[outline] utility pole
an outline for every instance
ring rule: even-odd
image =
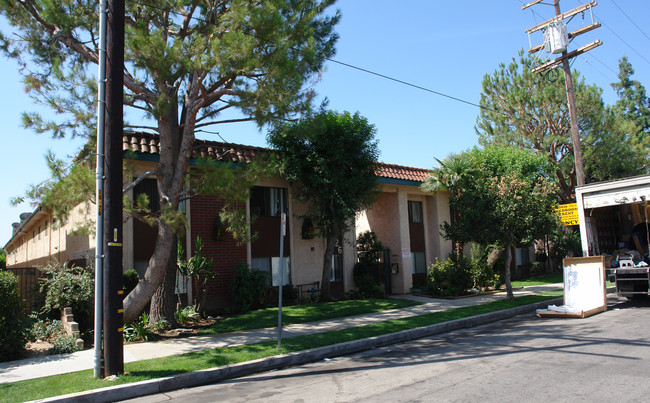
[[[104,149],[105,155],[103,234],[104,243],[103,296],[104,376],[115,376],[124,372],[123,345],[123,311],[122,302],[123,298],[122,279],[122,191],[123,184],[122,161],[123,111],[124,49],[124,25],[125,5],[124,0],[108,0],[107,69],[106,98],[106,123]]]
[[[100,0],[99,40],[98,59],[99,64],[98,77],[97,139],[96,174],[96,233],[95,256],[95,286],[94,321],[94,351],[95,355],[94,368],[94,378],[103,378],[103,259],[104,246],[103,233],[103,214],[104,158],[105,118],[106,111],[105,96],[106,72],[106,45],[107,23],[107,0]]]
[[[571,73],[566,50],[562,54],[562,65],[564,73],[566,89],[571,126],[571,136],[573,144],[577,186],[583,186],[585,183],[584,171],[579,133],[578,128],[577,111],[575,105],[575,96]],[[561,15],[559,3],[559,0],[555,0],[554,5],[555,13],[556,17]]]
[[[577,187],[585,185],[585,178],[578,125],[577,112],[575,104],[575,93],[569,63],[569,59],[586,52],[602,44],[603,43],[598,40],[569,53],[564,49],[561,53],[561,57],[541,65],[534,70],[536,72],[542,72],[561,64],[564,72],[565,81],[571,128],[571,139],[573,147],[574,155]],[[547,29],[553,23],[563,23],[564,19],[591,9],[597,5],[596,1],[591,1],[580,6],[566,13],[561,13],[560,9],[559,0],[554,0],[554,4],[555,18],[539,24],[526,30],[529,35],[538,30]],[[600,23],[593,22],[593,24],[567,34],[567,38],[572,38],[600,27]],[[530,54],[536,52],[542,49],[543,45],[538,45],[529,49]],[[528,4],[522,6],[522,10],[541,2],[543,0],[536,0]]]

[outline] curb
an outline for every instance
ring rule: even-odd
[[[224,380],[286,367],[300,365],[324,359],[357,353],[379,347],[400,343],[461,329],[474,327],[506,319],[554,304],[563,304],[563,298],[558,298],[537,303],[479,315],[408,330],[307,350],[230,365],[176,375],[168,377],[114,386],[42,399],[38,402],[110,402],[118,400],[124,400],[186,388],[195,387]]]

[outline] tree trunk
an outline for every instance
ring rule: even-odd
[[[152,324],[164,319],[172,326],[176,326],[176,321],[174,315],[176,308],[176,294],[175,294],[177,270],[177,248],[170,248],[170,254],[162,283],[157,289],[151,299],[150,318]],[[177,243],[177,237],[174,233],[173,245]]]
[[[338,235],[338,231],[334,230],[329,232],[326,241],[326,247],[324,255],[322,275],[320,290],[320,301],[326,302],[331,300],[330,285],[330,281],[332,266],[332,257],[336,243]]]
[[[507,293],[507,300],[511,301],[514,300],[514,296],[512,287],[511,282],[511,273],[510,268],[512,257],[511,247],[510,243],[506,243],[505,252],[506,250],[505,269],[505,282]]]
[[[196,308],[196,312],[198,312],[201,317],[203,317],[205,312],[205,308],[207,297],[207,290],[208,286],[207,281],[200,280],[200,295],[198,296]]]
[[[179,126],[178,115],[178,108],[171,107],[158,118],[158,129],[160,136],[159,160],[157,176],[157,181],[161,212],[167,209],[176,210],[183,186],[189,158],[191,146],[194,140],[195,114],[183,116],[183,127]],[[158,220],[158,232],[154,252],[149,262],[144,277],[137,286],[124,300],[124,323],[130,323],[135,319],[151,300],[154,294],[164,279],[171,250],[176,250],[174,230],[170,225],[162,220]],[[177,105],[177,91],[161,85],[169,91],[162,97],[169,100],[168,105]]]
[[[169,252],[173,245],[174,233],[171,227],[162,221],[158,223],[157,242],[152,256],[149,261],[148,268],[144,276],[135,288],[124,300],[124,323],[130,323],[134,321],[150,301],[152,296],[163,280],[166,271],[162,268],[166,267],[169,257]]]

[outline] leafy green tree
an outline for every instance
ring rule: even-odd
[[[524,56],[523,51],[507,65],[502,63],[494,73],[485,76],[482,83],[481,110],[475,126],[481,145],[511,145],[543,153],[553,165],[558,189],[558,197],[564,203],[571,201],[576,183],[573,149],[570,137],[570,122],[563,75],[554,81],[549,76],[535,73],[532,70],[538,62],[534,56]],[[593,173],[605,168],[614,172],[608,176],[620,175],[630,171],[629,165],[620,159],[610,159],[607,165],[602,164],[603,158],[610,150],[611,145],[628,149],[636,147],[632,139],[617,132],[621,127],[607,110],[601,98],[602,90],[594,85],[587,85],[575,70],[573,75],[579,130],[583,145],[583,155],[585,170]]]
[[[53,314],[62,312],[64,308],[71,307],[76,321],[79,322],[81,329],[86,330],[90,327],[91,322],[94,298],[94,280],[92,267],[83,267],[62,265],[58,263],[52,263],[39,269],[46,274],[39,281],[39,289],[45,300],[42,309],[43,313]]]
[[[458,154],[451,154],[441,160],[435,158],[439,166],[434,168],[421,186],[424,191],[431,192],[436,192],[442,190],[449,190],[453,188],[455,192],[462,192],[462,188],[455,186],[467,176],[472,174],[476,168],[474,158],[468,153],[460,153]],[[454,241],[454,248],[457,256],[463,255],[464,242],[458,241]],[[460,213],[454,209],[452,212],[452,220]]]
[[[6,271],[0,271],[0,362],[8,361],[19,357],[24,350],[28,332],[27,327],[27,319],[24,312],[24,306],[19,292],[17,286],[17,279],[13,273]]]
[[[612,114],[618,118],[617,135],[606,148],[614,149],[618,146],[621,152],[616,154],[619,158],[613,160],[619,160],[622,155],[626,156],[625,161],[629,166],[625,174],[629,175],[650,173],[650,99],[646,94],[645,88],[639,81],[631,79],[634,71],[627,58],[623,57],[619,62],[619,82],[611,84],[619,98],[611,108]],[[620,176],[607,179],[614,179]],[[619,145],[624,144],[624,148]],[[604,158],[600,156],[595,158]]]
[[[5,269],[6,267],[6,252],[4,249],[0,248],[0,269]]]
[[[557,216],[553,209],[557,203],[555,182],[550,177],[553,170],[545,155],[514,147],[499,147],[476,148],[468,152],[478,168],[451,187],[450,205],[460,213],[452,223],[444,222],[443,227],[445,236],[451,240],[465,242],[476,242],[483,245],[494,244],[504,247],[506,251],[505,274],[505,282],[509,299],[513,298],[512,288],[510,280],[511,247],[527,245],[549,233],[557,226]]]
[[[639,132],[633,121],[617,114],[613,108],[607,106],[602,123],[603,129],[595,133],[589,133],[583,140],[583,158],[589,162],[585,164],[585,174],[587,182],[594,182],[618,179],[631,176],[644,174],[648,172],[648,164],[650,156],[650,137],[644,132]]]
[[[149,120],[130,126],[153,131],[160,136],[160,157],[158,167],[150,174],[157,179],[161,213],[156,219],[157,233],[156,246],[143,279],[124,301],[124,322],[134,321],[163,281],[168,261],[175,251],[174,228],[168,221],[175,222],[195,133],[212,125],[252,120],[261,126],[274,120],[308,111],[314,94],[305,84],[322,68],[324,59],[333,55],[337,35],[332,31],[339,18],[339,12],[327,17],[323,12],[335,0],[264,0],[255,2],[240,0],[214,2],[205,0],[170,0],[153,5],[137,2],[126,2],[125,29],[126,33],[124,74],[125,106],[144,113]],[[6,55],[15,58],[23,69],[26,87],[36,100],[54,109],[61,120],[47,120],[36,114],[25,114],[25,125],[39,132],[49,132],[55,137],[82,136],[92,139],[94,133],[96,94],[94,73],[98,59],[98,2],[89,0],[28,0],[22,1],[0,0],[0,13],[7,18],[17,36],[0,35],[0,47]]]
[[[650,131],[650,99],[647,97],[645,88],[640,82],[631,78],[634,73],[634,69],[626,57],[619,60],[619,75],[618,73],[619,82],[610,84],[616,92],[619,98],[613,107],[614,111],[620,116],[624,117],[633,121],[640,133],[642,132],[646,134]]]
[[[337,240],[348,228],[356,213],[373,204],[378,194],[377,170],[378,148],[374,138],[376,130],[368,121],[357,113],[352,115],[348,112],[340,113],[322,110],[298,122],[279,125],[268,136],[269,143],[278,150],[281,174],[291,183],[295,183],[295,197],[309,206],[308,216],[313,220],[316,235],[326,240],[321,283],[321,299],[326,300],[330,298],[331,259]]]

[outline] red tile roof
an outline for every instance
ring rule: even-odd
[[[394,164],[380,163],[380,177],[401,180],[414,181],[419,182],[423,182],[429,175],[429,170],[427,169],[404,166],[396,165]]]
[[[268,149],[258,147],[203,140],[198,139],[194,141],[191,152],[191,158],[212,158],[220,161],[239,162],[250,162],[257,156],[268,151]],[[159,154],[160,143],[157,135],[146,133],[128,133],[123,136],[123,150],[136,152],[146,154]]]
[[[193,144],[191,158],[211,158],[222,161],[237,162],[251,162],[258,155],[271,151],[267,148],[196,139]],[[125,133],[123,139],[123,150],[136,152],[144,154],[158,154],[160,145],[158,135],[147,133]],[[429,169],[418,168],[384,163],[380,163],[380,177],[390,179],[423,182],[429,175]]]

